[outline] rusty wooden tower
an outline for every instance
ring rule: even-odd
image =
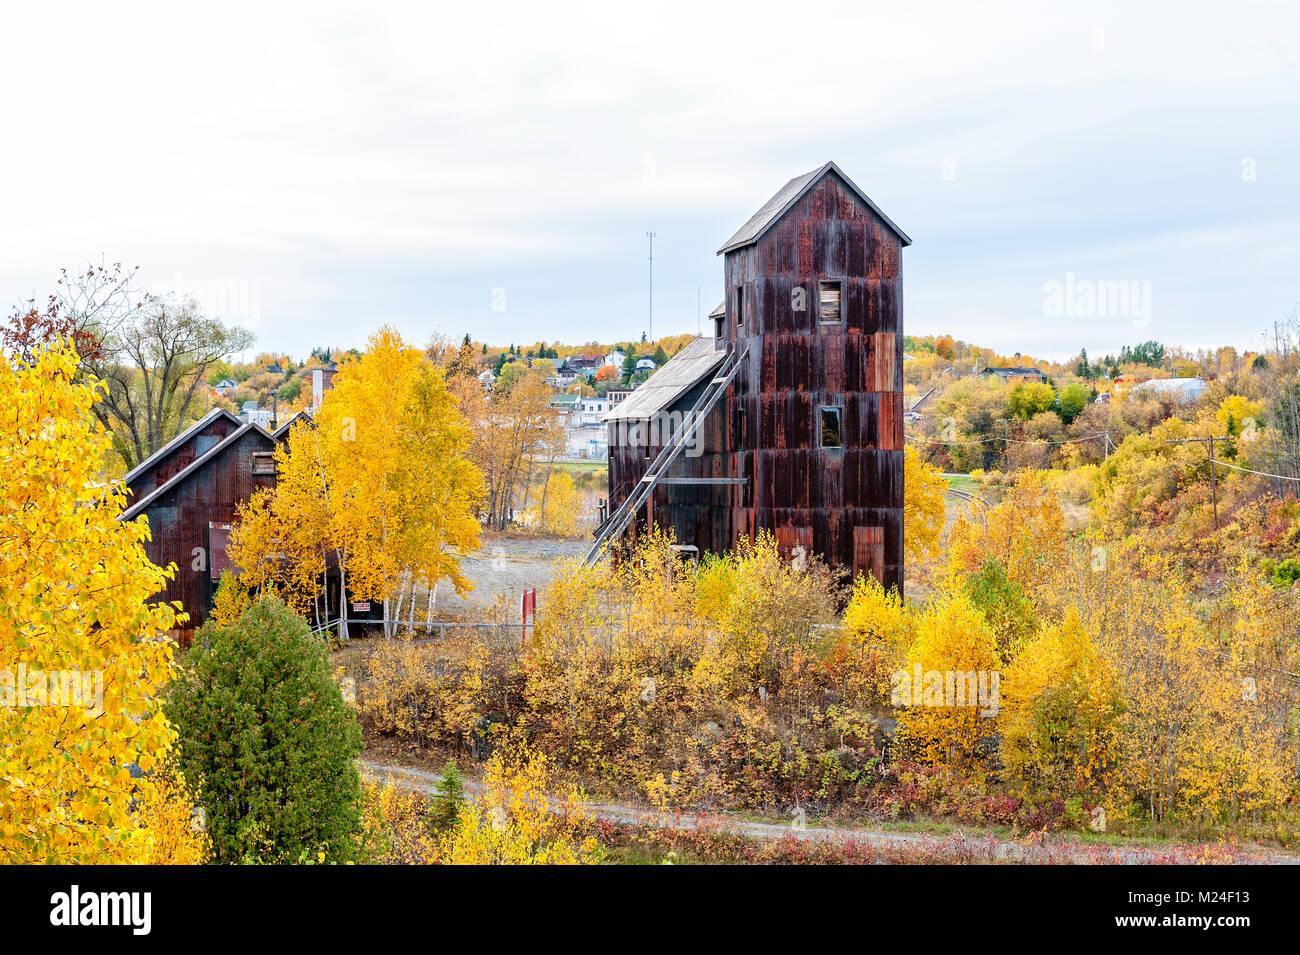
[[[711,315],[715,337],[692,342],[608,415],[611,516],[598,533],[592,560],[604,545],[648,520],[672,529],[679,543],[719,553],[764,529],[773,533],[782,549],[804,548],[835,565],[874,575],[884,584],[902,589],[903,495],[902,304],[901,251],[911,240],[832,162],[788,182],[718,250],[724,257],[724,301]]]

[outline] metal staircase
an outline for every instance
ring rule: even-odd
[[[589,566],[599,559],[611,542],[621,537],[672,465],[735,377],[748,350],[747,346],[743,351],[730,350],[724,361],[688,413],[686,419],[656,456],[646,473],[618,508],[597,531],[594,543],[584,559],[584,565]]]

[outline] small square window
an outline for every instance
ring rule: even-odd
[[[841,421],[841,409],[837,407],[822,407],[820,413],[821,447],[826,448],[843,448]]]
[[[819,282],[819,323],[824,324],[839,324],[843,321],[842,304],[842,291],[841,282],[837,280],[824,280]]]

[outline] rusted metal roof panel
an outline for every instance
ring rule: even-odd
[[[180,433],[127,473],[120,481],[138,498],[155,489],[241,426],[239,418],[223,408],[215,408]]]
[[[779,189],[719,250],[720,255],[751,244],[761,238],[768,228],[796,203],[823,177],[832,172],[851,190],[858,200],[870,207],[897,235],[904,246],[912,244],[910,238],[880,210],[878,206],[863,192],[831,161],[823,166],[792,179]],[[816,218],[827,218],[827,194],[823,193],[814,197],[813,213]],[[828,215],[833,218],[837,215],[838,202]]]
[[[636,420],[647,420],[666,409],[719,367],[725,359],[725,353],[712,338],[695,338],[682,349],[623,401],[605,414],[602,420],[609,422]]]

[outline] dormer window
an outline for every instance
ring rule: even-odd
[[[843,324],[843,305],[842,284],[840,280],[823,280],[818,283],[819,295],[819,323],[824,325],[831,324]]]

